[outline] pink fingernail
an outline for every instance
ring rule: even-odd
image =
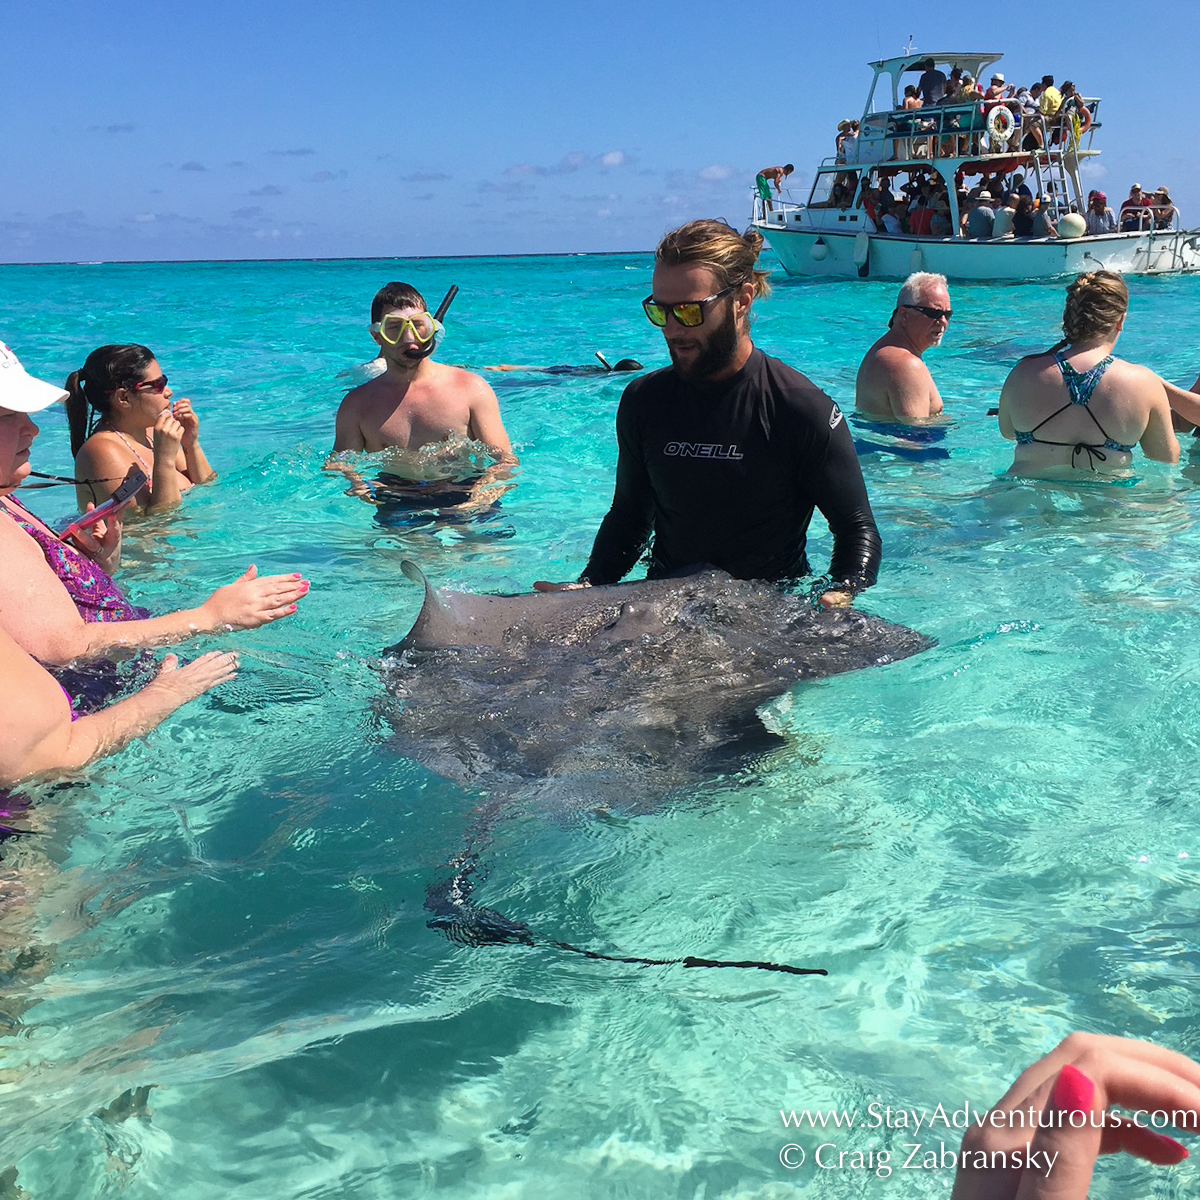
[[[1051,1106],[1058,1112],[1068,1115],[1078,1113],[1085,1116],[1090,1113],[1094,1094],[1094,1083],[1075,1067],[1067,1064],[1060,1071],[1055,1082],[1050,1099]]]
[[[1173,1139],[1161,1134],[1152,1131],[1151,1135],[1172,1158],[1170,1165],[1181,1162],[1191,1156],[1187,1148]]]
[[[298,606],[294,603],[287,609],[288,613],[293,613],[297,610]]]

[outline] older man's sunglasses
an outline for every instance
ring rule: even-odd
[[[917,311],[921,313],[929,319],[935,321],[943,318],[948,322],[951,318],[952,314],[952,310],[914,304],[904,304],[903,307]]]

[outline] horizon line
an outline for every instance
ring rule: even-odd
[[[469,260],[495,258],[600,257],[654,254],[653,249],[639,250],[585,252],[581,251],[475,254],[362,256],[318,256],[291,258],[187,258],[148,260],[43,260],[28,262],[2,262],[0,267],[49,266],[138,265],[178,265],[276,263],[419,261],[450,260]]]

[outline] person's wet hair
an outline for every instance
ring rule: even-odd
[[[95,422],[108,414],[111,408],[113,392],[122,388],[131,388],[141,381],[146,368],[156,357],[144,344],[110,344],[99,347],[88,356],[82,368],[70,375],[64,385],[68,395],[65,405],[69,428],[72,455],[76,455],[92,432]]]
[[[1128,302],[1128,289],[1121,275],[1104,270],[1079,275],[1068,287],[1062,326],[1065,339],[1072,345],[1112,332],[1125,314]]]
[[[416,309],[427,311],[426,301],[413,286],[400,282],[389,282],[376,293],[371,305],[371,322],[374,323],[380,320],[384,313],[398,309]]]
[[[755,298],[771,294],[767,281],[768,271],[757,268],[756,264],[763,245],[763,238],[753,230],[740,233],[726,222],[718,220],[696,220],[683,225],[664,236],[655,251],[655,261],[667,266],[700,265],[712,270],[722,288],[738,286],[747,282],[753,283]]]

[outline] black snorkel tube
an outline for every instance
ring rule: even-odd
[[[457,285],[451,285],[440,304],[434,315],[434,319],[440,323],[458,293],[459,289]]]

